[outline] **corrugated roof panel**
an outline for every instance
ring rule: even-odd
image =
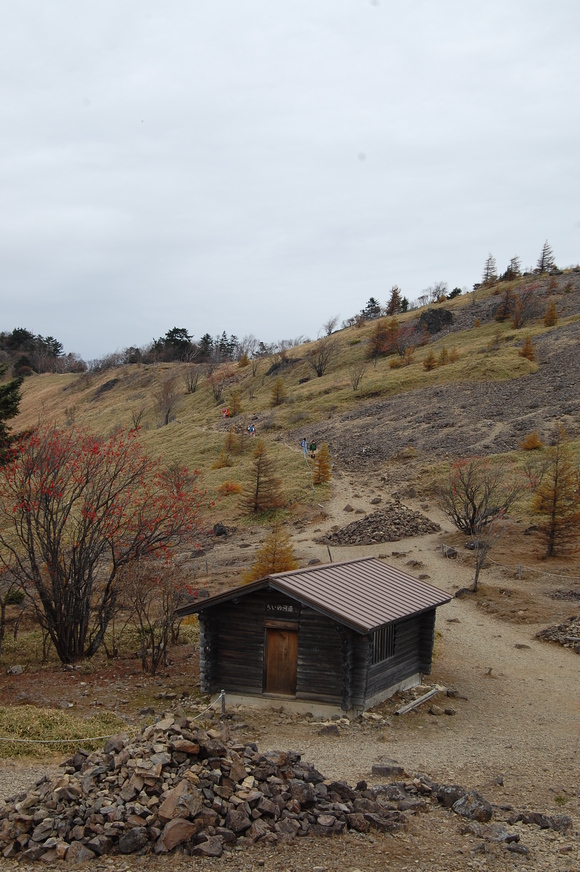
[[[363,559],[273,575],[269,577],[277,588],[313,605],[364,632],[368,632],[380,626],[437,606],[449,601],[451,597],[442,591],[402,571],[373,558]]]
[[[184,615],[262,588],[268,584],[296,599],[352,627],[360,632],[367,633],[383,625],[436,607],[451,600],[449,595],[405,572],[371,557],[274,574],[252,584],[236,588],[180,610]]]

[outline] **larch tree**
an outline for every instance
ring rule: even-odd
[[[331,477],[331,462],[328,444],[324,441],[316,454],[313,471],[313,482],[315,485],[330,481]]]
[[[556,268],[555,258],[551,246],[546,239],[536,266],[535,272],[539,274],[552,273]]]
[[[287,391],[283,376],[277,376],[272,385],[270,403],[271,407],[276,407],[283,404],[287,396]]]
[[[101,438],[75,427],[63,431],[48,425],[19,440],[9,462],[0,469],[0,564],[15,579],[32,602],[41,627],[47,631],[61,661],[68,664],[96,654],[117,608],[119,571],[136,560],[154,555],[168,555],[176,545],[200,528],[199,512],[204,499],[193,476],[177,465],[167,469],[145,454],[134,431]]]
[[[248,583],[265,577],[273,573],[288,571],[298,568],[298,564],[295,558],[289,534],[280,523],[276,523],[257,552],[255,561],[250,569],[243,574],[243,581]]]
[[[400,290],[398,286],[394,285],[391,289],[389,300],[386,309],[386,315],[391,316],[398,314],[402,311],[402,299]]]
[[[284,499],[281,490],[281,481],[275,474],[273,462],[268,452],[267,447],[263,440],[258,440],[253,453],[252,467],[250,477],[242,491],[241,500],[242,507],[256,514],[280,508],[284,505]]]
[[[490,286],[496,283],[498,278],[496,261],[494,256],[490,253],[489,253],[484,265],[484,268],[482,276],[482,284],[485,286]]]
[[[538,525],[538,532],[545,546],[545,557],[549,558],[560,554],[574,553],[580,544],[580,471],[573,459],[568,438],[564,430],[560,428],[557,432],[553,444],[548,448],[546,465],[532,500],[532,511],[541,519]]]

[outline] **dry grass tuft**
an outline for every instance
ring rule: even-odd
[[[18,707],[0,707],[0,752],[3,757],[31,757],[40,758],[53,755],[57,752],[69,753],[79,746],[91,750],[95,750],[104,744],[104,739],[95,737],[109,736],[126,730],[126,723],[110,711],[101,712],[85,720],[66,711],[38,708],[31,706]],[[16,742],[4,741],[6,739],[28,740]]]

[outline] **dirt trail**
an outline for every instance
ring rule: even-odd
[[[580,783],[580,695],[578,689],[579,657],[569,651],[534,639],[535,633],[542,625],[516,624],[501,620],[477,608],[471,597],[454,600],[438,611],[436,655],[429,682],[455,688],[468,699],[437,698],[441,705],[452,705],[457,715],[434,717],[428,714],[429,704],[412,715],[391,719],[391,724],[371,736],[347,728],[339,737],[318,736],[313,727],[265,723],[260,744],[270,747],[292,745],[326,773],[352,782],[369,776],[373,762],[394,758],[410,772],[426,771],[435,778],[483,788],[503,776],[504,786],[493,784],[494,799],[553,805],[555,797],[567,794]],[[439,544],[452,529],[443,514],[432,506],[421,511],[440,524],[443,532],[380,545],[331,548],[334,562],[365,555],[387,555],[390,562],[408,571],[426,573],[431,583],[451,593],[472,583],[472,571],[468,564],[443,558]],[[326,505],[325,529],[350,522],[354,515],[343,511],[347,503],[368,513],[378,507],[370,504],[378,489],[361,489],[360,482],[343,480],[339,492]],[[303,558],[310,555],[328,561],[326,546],[304,540],[297,546]],[[486,582],[505,582],[499,568],[485,570]],[[567,809],[580,812],[580,797],[573,798]],[[419,569],[407,566],[412,559],[423,564]]]

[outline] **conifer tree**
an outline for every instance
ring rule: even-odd
[[[402,300],[400,291],[397,285],[394,285],[391,290],[390,296],[385,313],[389,316],[396,315],[402,311]]]
[[[13,438],[10,434],[10,429],[6,422],[12,419],[18,415],[19,405],[21,397],[20,389],[22,382],[22,378],[16,378],[0,386],[0,465],[7,460],[8,451]],[[0,365],[0,379],[6,373],[7,365]]]
[[[553,251],[547,240],[546,240],[543,246],[541,254],[538,260],[535,272],[539,274],[551,273],[552,271],[556,269],[556,265]]]
[[[562,427],[556,434],[554,443],[548,450],[548,465],[536,490],[532,503],[532,511],[543,519],[538,525],[538,531],[546,546],[545,558],[576,551],[580,542],[580,472],[573,462],[567,435]]]
[[[251,475],[243,491],[240,504],[251,512],[259,513],[278,508],[284,506],[284,501],[281,491],[281,480],[275,476],[273,463],[268,453],[266,445],[262,440],[258,440],[253,455],[253,461]]]
[[[287,395],[286,387],[282,377],[278,376],[273,383],[271,391],[271,406],[274,407],[281,405],[284,401]]]
[[[491,286],[497,282],[497,270],[496,261],[493,255],[490,252],[486,260],[482,277],[482,284],[485,286]]]
[[[256,553],[256,560],[250,569],[243,574],[243,581],[248,583],[278,572],[290,571],[298,568],[298,564],[294,556],[289,534],[280,523],[276,523]]]
[[[317,453],[314,464],[313,475],[313,482],[315,485],[330,481],[331,477],[331,465],[330,454],[328,444],[324,442]]]
[[[544,315],[544,326],[549,327],[557,325],[558,317],[556,303],[553,299],[549,304]]]

